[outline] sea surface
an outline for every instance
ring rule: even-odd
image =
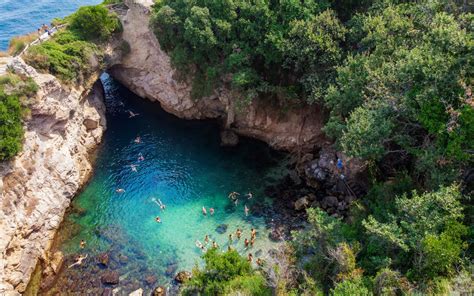
[[[190,270],[197,264],[201,264],[203,251],[195,245],[198,240],[209,249],[214,240],[223,252],[231,247],[245,256],[252,252],[255,258],[269,259],[268,251],[277,245],[268,239],[271,201],[264,196],[264,187],[285,174],[283,155],[272,150],[263,143],[244,138],[236,148],[220,147],[219,127],[215,121],[188,121],[179,119],[163,111],[158,104],[139,98],[105,74],[102,78],[105,90],[107,128],[95,162],[95,172],[90,182],[73,202],[73,206],[58,234],[55,249],[62,251],[66,257],[65,267],[59,279],[50,290],[51,294],[58,291],[65,293],[82,293],[96,296],[104,287],[99,278],[108,270],[117,270],[121,278],[119,286],[123,295],[139,288],[150,290],[158,284],[167,285],[179,270]],[[250,239],[251,228],[257,229],[257,238],[253,246],[244,247],[244,238]],[[68,268],[80,254],[87,257],[82,265]],[[240,193],[237,205],[227,197],[233,190]],[[238,240],[235,234],[237,227],[243,231],[242,239]],[[80,248],[81,239],[86,242],[85,248]],[[244,195],[250,192],[254,195],[251,199]],[[205,243],[205,235],[209,235],[209,243]],[[160,200],[167,208],[160,209]],[[204,206],[208,215],[201,213]],[[245,207],[249,208],[249,214],[245,214]],[[156,222],[156,217],[160,217],[161,223]],[[214,214],[210,215],[210,208],[214,209]],[[107,264],[100,263],[106,257]],[[131,112],[138,115],[130,118]]]
[[[0,0],[0,52],[8,48],[9,41],[12,37],[29,33],[34,32],[43,24],[49,24],[55,18],[62,18],[74,12],[81,6],[99,4],[103,0]]]

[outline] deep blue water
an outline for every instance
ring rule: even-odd
[[[99,4],[103,0],[0,0],[0,51],[7,49],[10,39],[15,36],[22,35],[35,31],[44,23],[49,24],[53,18],[64,17],[74,12],[79,6]]]

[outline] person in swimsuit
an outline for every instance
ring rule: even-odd
[[[85,260],[88,256],[88,254],[84,255],[86,256],[80,255],[82,256],[77,257],[76,262],[70,265],[68,268],[71,268],[77,265],[81,265],[84,259]]]
[[[205,235],[204,242],[207,244],[209,241],[209,236],[207,235]]]
[[[249,213],[249,209],[245,204],[244,209],[245,214],[247,217]]]
[[[252,262],[253,258],[253,256],[250,252],[248,255],[248,259],[247,257],[248,262]]]
[[[207,215],[207,211],[205,207],[203,205],[202,210],[203,215]]]
[[[156,222],[161,223],[161,219],[158,215],[155,219]]]
[[[120,188],[118,189],[116,189],[116,193],[123,193],[126,191],[124,189]]]
[[[238,228],[236,231],[237,240],[238,239],[242,238],[241,237],[242,231]]]
[[[244,242],[244,245],[246,249],[249,245],[249,240],[246,238]]]
[[[210,215],[213,215],[214,213],[214,208],[210,208],[209,211],[210,211]]]
[[[253,195],[250,191],[247,195],[248,200],[249,199],[252,199],[253,197]]]

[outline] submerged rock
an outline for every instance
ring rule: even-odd
[[[104,289],[101,295],[102,296],[113,296],[113,292],[112,288],[107,287],[107,288]]]
[[[215,231],[220,234],[222,234],[226,232],[228,227],[228,225],[226,224],[220,224],[216,229]]]
[[[173,275],[176,271],[178,267],[177,264],[169,264],[165,272],[167,276],[169,276]]]
[[[145,282],[150,286],[154,285],[157,281],[157,277],[153,275],[148,275],[147,277],[146,275]]]
[[[191,277],[191,273],[187,271],[180,271],[175,277],[175,281],[179,283],[184,283],[190,279]]]
[[[234,132],[230,130],[225,130],[220,133],[221,138],[221,146],[235,146],[239,143],[239,139],[238,135]]]
[[[119,283],[119,275],[117,271],[105,271],[101,277],[101,281],[103,284],[107,284],[114,285]]]
[[[310,199],[306,196],[303,197],[298,199],[294,204],[294,208],[296,211],[300,211],[306,209],[309,205],[310,204],[309,200]]]
[[[129,296],[142,296],[143,294],[143,289],[141,288],[138,289],[130,293]]]
[[[152,296],[166,296],[166,289],[164,287],[160,286],[159,286],[155,288],[152,293]]]

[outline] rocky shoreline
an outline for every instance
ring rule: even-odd
[[[91,77],[90,83],[76,87],[64,86],[52,75],[39,73],[19,58],[15,58],[8,64],[16,73],[32,77],[39,87],[38,95],[27,103],[32,116],[25,122],[25,137],[22,152],[12,160],[0,164],[0,195],[2,207],[0,213],[0,295],[20,295],[26,288],[31,275],[39,261],[53,262],[52,255],[48,253],[52,240],[73,197],[90,176],[92,169],[89,156],[100,142],[105,128],[105,124],[102,85],[96,82],[98,77]]]

